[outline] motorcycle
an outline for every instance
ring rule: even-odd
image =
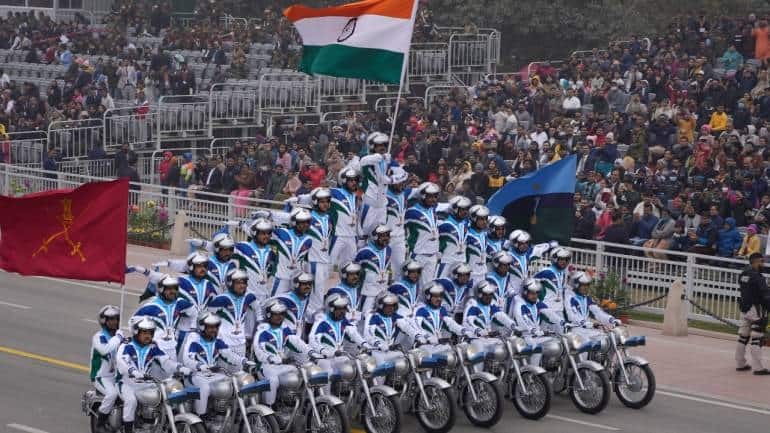
[[[610,393],[610,382],[608,373],[601,364],[590,360],[581,361],[579,356],[583,353],[588,353],[600,349],[600,343],[586,339],[575,333],[567,332],[563,334],[545,334],[554,337],[542,342],[542,358],[541,365],[546,371],[546,376],[553,391],[557,393],[568,390],[574,405],[581,411],[585,413],[594,414],[601,412],[608,404]]]
[[[212,377],[220,372],[226,375],[219,380],[211,383],[207,414],[204,421],[209,433],[279,433],[279,428],[273,410],[267,406],[257,403],[256,395],[269,389],[269,380],[256,381],[251,374],[244,372],[230,373],[225,369],[218,369],[214,368],[205,376]]]
[[[494,363],[499,363],[504,361],[506,354],[502,348],[498,346],[485,348],[488,351],[480,351],[471,344],[464,342],[455,346],[454,350],[457,357],[459,369],[462,374],[452,374],[449,379],[459,397],[458,402],[463,409],[469,421],[475,426],[487,428],[491,427],[498,423],[502,416],[503,400],[502,392],[499,379],[488,371],[470,372],[477,364],[489,362]],[[450,372],[449,368],[441,369]]]
[[[375,378],[383,377],[394,372],[399,368],[402,375],[407,368],[406,363],[384,362],[378,364],[375,358],[365,353],[360,353],[357,357],[342,351],[348,359],[335,362],[331,388],[331,393],[345,403],[346,411],[350,420],[357,420],[363,424],[367,433],[400,433],[401,420],[400,402],[397,391],[386,385],[378,385],[374,383]]]
[[[589,358],[602,365],[609,373],[614,391],[621,403],[627,407],[637,409],[645,407],[654,397],[656,386],[655,376],[647,360],[640,357],[628,354],[627,349],[631,347],[642,346],[646,344],[646,338],[642,336],[629,336],[628,329],[624,327],[617,327],[610,329],[605,329],[605,333],[597,338],[601,345],[601,349],[590,353]]]
[[[143,386],[137,388],[135,394],[137,402],[136,415],[134,423],[134,432],[139,433],[203,433],[207,432],[203,422],[197,415],[188,411],[187,404],[199,397],[199,388],[185,387],[178,376],[162,380],[147,377],[135,381]],[[99,433],[97,426],[97,411],[103,397],[95,390],[89,390],[82,396],[81,407],[83,414],[90,417],[91,433]],[[114,432],[119,432],[122,428],[122,402],[119,398],[109,416],[105,427]]]
[[[279,385],[276,396],[276,401],[272,406],[281,433],[286,433],[300,431],[310,433],[350,433],[348,421],[345,411],[344,404],[339,398],[329,395],[324,395],[322,388],[330,383],[331,374],[312,362],[295,364],[294,369],[279,375]]]
[[[385,384],[399,392],[402,408],[406,408],[406,412],[414,413],[423,429],[429,433],[446,433],[454,426],[456,415],[456,398],[452,385],[443,379],[429,376],[428,373],[439,368],[453,368],[456,362],[454,352],[432,355],[418,347],[410,350],[402,350],[404,356],[395,362],[402,362],[404,358],[408,366],[403,373],[397,369],[386,376]]]
[[[501,383],[505,384],[506,394],[512,401],[516,409],[522,417],[533,420],[540,419],[546,415],[550,409],[552,395],[552,391],[546,375],[546,370],[538,366],[527,364],[527,360],[532,354],[542,353],[542,345],[530,345],[521,337],[512,336],[501,339],[507,354],[508,364],[502,368],[491,367],[489,371],[499,377]]]

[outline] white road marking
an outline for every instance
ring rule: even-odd
[[[8,306],[13,308],[24,309],[30,309],[31,307],[23,305],[12,303],[8,302],[0,301],[0,305],[3,305]]]
[[[558,420],[577,424],[595,428],[604,430],[613,431],[619,431],[622,429],[614,427],[600,424],[583,421],[576,419],[561,416],[552,414],[548,414],[544,417]]]
[[[20,424],[12,423],[11,424],[7,424],[7,427],[17,430],[29,433],[49,433],[47,432],[39,429],[24,425]]]
[[[97,320],[93,319],[83,318],[82,321],[95,324],[99,324],[99,322]],[[123,326],[121,329],[128,331],[129,329],[127,326]]]
[[[766,415],[770,415],[770,410],[765,410],[749,406],[746,406],[738,404],[734,404],[721,401],[713,400],[682,394],[658,390],[657,389],[656,394],[687,400],[728,408],[750,412]]]
[[[85,283],[66,280],[48,277],[34,277],[37,278],[54,281],[61,283],[69,284],[89,288],[91,288],[107,292],[120,294],[122,290],[102,286],[98,285]],[[127,289],[125,291],[126,295],[135,296],[140,297],[141,293],[134,292]]]

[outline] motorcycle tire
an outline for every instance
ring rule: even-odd
[[[401,428],[401,403],[398,395],[394,395],[389,397],[380,392],[373,391],[371,394],[372,401],[378,414],[383,410],[388,410],[393,418],[390,424],[387,428],[379,428],[371,423],[370,410],[367,400],[363,400],[361,411],[363,424],[367,433],[399,433]]]
[[[580,411],[590,414],[596,414],[602,411],[607,405],[609,401],[611,385],[610,384],[609,376],[606,370],[596,371],[586,367],[578,368],[578,371],[570,376],[569,389],[570,396],[574,404]],[[576,379],[576,374],[580,374],[584,384],[589,378],[591,382],[598,383],[600,390],[600,394],[596,400],[591,404],[585,401],[580,394],[579,386]]]
[[[487,409],[489,413],[482,416],[473,401],[473,396],[467,384],[462,391],[462,406],[466,416],[471,423],[477,427],[488,428],[497,424],[502,417],[503,409],[503,393],[497,381],[493,382],[488,382],[481,379],[473,379],[472,383],[477,396],[481,396],[487,399],[487,403],[492,407]]]
[[[656,388],[656,381],[653,371],[649,365],[640,365],[630,362],[626,362],[625,365],[627,371],[634,369],[639,369],[641,374],[643,374],[647,383],[647,389],[641,399],[635,400],[624,394],[625,381],[622,371],[616,367],[613,379],[613,389],[621,403],[627,407],[634,409],[641,409],[651,402],[654,396]]]
[[[308,411],[305,422],[305,433],[315,433],[319,431],[323,431],[327,433],[350,433],[349,421],[343,405],[333,406],[325,402],[317,402],[317,409],[319,414],[322,418],[322,422],[328,417],[335,417],[336,428],[330,429],[325,429],[320,426],[316,425],[315,415],[314,417],[312,410]]]
[[[280,433],[280,428],[275,415],[269,415],[265,416],[255,413],[250,413],[247,420],[251,428],[252,433]],[[248,433],[245,423],[241,422],[240,427],[240,433]],[[255,426],[263,426],[260,428],[255,428]]]
[[[417,393],[415,400],[416,415],[421,426],[427,433],[446,433],[452,429],[455,423],[457,410],[456,403],[457,400],[455,394],[451,388],[443,389],[432,383],[424,383],[424,389],[426,394],[431,403],[435,403],[435,407],[426,408],[421,394]],[[439,421],[438,423],[431,420],[433,414],[442,410],[446,412],[443,420]]]
[[[204,423],[200,422],[193,424],[188,424],[184,422],[180,421],[175,423],[176,429],[178,433],[208,433]],[[172,429],[168,429],[169,433]]]
[[[518,379],[514,374],[510,388],[510,397],[516,409],[521,416],[527,419],[537,420],[542,418],[549,412],[553,393],[550,385],[543,375],[539,375],[526,371],[521,373],[522,379],[526,386],[528,391],[533,392],[532,387],[536,388],[538,393],[542,394],[540,400],[540,404],[533,406],[525,402],[523,393],[520,388]]]

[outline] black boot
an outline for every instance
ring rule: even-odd
[[[124,422],[123,425],[123,433],[133,433],[134,429],[133,430],[134,423],[132,422]]]
[[[103,433],[107,430],[106,429],[105,427],[108,420],[108,414],[104,414],[100,412],[96,412],[98,413],[96,424],[96,429],[95,429],[97,433]]]

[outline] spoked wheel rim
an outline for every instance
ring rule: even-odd
[[[450,408],[452,403],[444,392],[435,386],[427,385],[424,388],[427,399],[430,403],[430,407],[426,407],[421,395],[417,395],[418,407],[418,411],[422,413],[422,416],[426,424],[435,429],[440,429],[446,425],[451,418]]]
[[[373,393],[371,396],[372,403],[375,409],[375,413],[371,414],[371,409],[368,403],[364,401],[364,420],[368,432],[373,433],[394,433],[397,429],[398,425],[397,418],[397,408],[393,405],[393,401],[380,393]]]
[[[641,402],[646,397],[650,385],[646,374],[640,365],[629,363],[624,366],[628,375],[629,383],[626,384],[625,377],[619,368],[616,374],[616,383],[618,391],[624,399],[630,402]]]
[[[339,417],[339,413],[334,408],[327,404],[323,403],[319,403],[317,407],[321,421],[321,425],[318,424],[316,419],[312,412],[308,415],[310,418],[311,431],[319,433],[336,433],[342,431],[343,422]]]
[[[499,408],[493,384],[480,380],[474,380],[472,385],[478,399],[474,402],[473,396],[469,390],[465,390],[465,406],[468,412],[469,416],[480,422],[487,422],[494,418]]]
[[[589,369],[579,370],[580,377],[583,382],[584,388],[581,390],[578,384],[577,380],[575,380],[572,392],[576,401],[583,407],[592,408],[600,406],[603,402],[605,390],[603,388],[601,378],[597,372]]]
[[[545,381],[530,373],[522,373],[522,381],[526,391],[522,388],[522,383],[518,381],[515,382],[515,388],[513,392],[513,396],[520,408],[529,413],[536,413],[542,409],[547,403],[547,390]]]
[[[278,433],[272,431],[272,428],[265,418],[257,414],[250,414],[248,417],[248,422],[251,428],[252,433]],[[244,428],[242,431],[243,432],[247,431]]]

